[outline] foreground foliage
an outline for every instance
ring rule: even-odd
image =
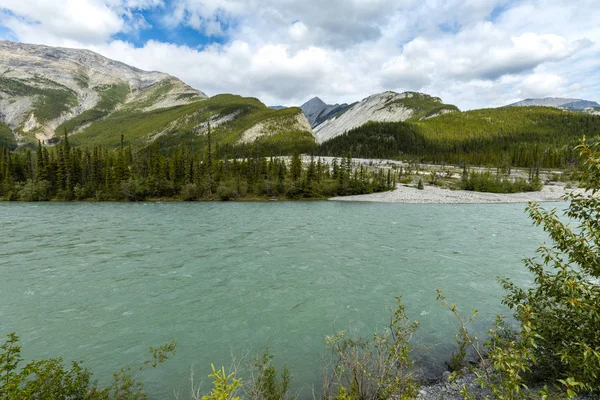
[[[347,337],[344,331],[338,333],[326,339],[327,345],[333,356],[331,371],[325,370],[323,397],[341,400],[414,399],[418,393],[419,386],[415,373],[413,360],[411,359],[409,342],[419,325],[418,322],[410,321],[406,314],[401,297],[397,297],[398,304],[387,330],[382,333],[377,333],[369,340],[353,337]]]
[[[81,362],[73,361],[70,366],[66,366],[62,358],[49,359],[29,362],[24,367],[18,367],[21,362],[21,348],[18,337],[13,333],[8,335],[6,342],[0,346],[0,400],[61,399],[94,400],[143,400],[147,398],[143,388],[143,384],[139,378],[141,373],[148,367],[155,368],[167,360],[175,351],[175,343],[172,342],[157,348],[149,348],[153,359],[144,361],[138,369],[124,368],[113,375],[113,381],[109,386],[102,388],[98,386],[96,381],[92,381],[92,373],[84,367]]]
[[[585,194],[570,194],[566,197],[569,202],[565,215],[572,223],[565,223],[559,218],[557,209],[546,211],[536,204],[529,204],[528,212],[535,224],[543,227],[553,242],[552,246],[543,245],[538,250],[539,258],[525,260],[525,265],[535,279],[531,288],[520,288],[509,280],[501,278],[502,285],[509,292],[503,302],[513,310],[520,327],[519,333],[504,335],[503,317],[499,316],[495,325],[489,332],[488,340],[481,346],[480,341],[469,333],[466,327],[472,318],[466,319],[460,315],[455,305],[447,303],[444,296],[438,291],[438,298],[460,321],[459,342],[459,353],[452,358],[458,363],[464,362],[467,348],[472,348],[481,364],[478,373],[480,384],[487,389],[492,399],[524,399],[573,398],[580,392],[600,393],[600,199],[597,194],[600,189],[600,142],[588,143],[584,139],[578,149],[583,157],[579,185],[587,190]],[[531,384],[551,384],[536,392],[528,390]],[[470,389],[464,386],[463,392],[465,399],[475,398]]]
[[[598,194],[600,187],[600,142],[589,144],[584,141],[578,148],[583,157],[580,185],[588,191],[584,194],[568,194],[569,204],[565,215],[572,223],[561,222],[556,209],[548,211],[535,204],[529,206],[528,211],[535,224],[543,227],[553,242],[552,246],[544,245],[538,249],[539,258],[526,260],[526,266],[535,278],[533,287],[526,289],[519,288],[509,281],[503,280],[504,286],[510,292],[504,302],[514,310],[521,324],[528,324],[536,331],[535,346],[532,351],[535,357],[534,375],[558,380],[572,391],[579,389],[600,390],[600,200]]]

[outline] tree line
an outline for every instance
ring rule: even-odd
[[[312,198],[324,198],[340,195],[361,194],[389,190],[395,187],[396,175],[388,171],[368,171],[363,167],[353,170],[351,157],[347,156],[334,161],[330,165],[319,158],[311,157],[309,162],[304,163],[296,151],[291,158],[270,156],[251,149],[244,158],[220,156],[212,148],[210,138],[204,151],[200,152],[189,146],[181,145],[167,152],[157,142],[136,151],[122,143],[119,149],[109,149],[98,146],[91,148],[72,147],[66,134],[58,145],[48,147],[39,142],[35,151],[11,152],[6,146],[0,153],[0,199],[38,201],[54,199],[66,201],[71,200],[118,200],[140,201],[150,198],[171,198],[185,200],[219,200],[276,198],[289,199]]]

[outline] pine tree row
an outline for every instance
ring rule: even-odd
[[[139,201],[151,198],[169,198],[187,200],[215,200],[277,198],[295,199],[302,198],[325,198],[338,195],[360,194],[388,190],[395,186],[396,176],[390,172],[368,171],[363,167],[353,170],[351,157],[343,158],[339,164],[336,159],[331,166],[319,159],[312,158],[303,164],[301,157],[296,153],[291,157],[271,157],[256,153],[243,158],[216,157],[209,143],[203,155],[183,145],[166,154],[157,143],[135,152],[129,147],[123,146],[115,150],[100,147],[88,148],[73,148],[66,135],[57,146],[47,147],[39,143],[35,151],[11,152],[5,147],[0,153],[0,197],[9,200],[24,200],[35,201],[55,199],[60,200],[120,200]]]

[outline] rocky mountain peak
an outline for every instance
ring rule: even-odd
[[[399,122],[411,119],[425,119],[451,112],[455,112],[459,109],[452,105],[443,104],[440,98],[417,92],[408,92],[398,93],[391,91],[380,93],[372,95],[353,105],[329,118],[314,128],[315,133],[319,142],[324,142],[352,129],[359,127],[371,121],[378,122]]]
[[[4,116],[3,120],[17,136],[32,135],[37,139],[47,140],[55,134],[55,130],[63,123],[88,112],[97,119],[105,117],[114,111],[124,108],[144,111],[186,104],[208,98],[204,93],[190,87],[180,80],[167,74],[153,71],[145,71],[102,56],[89,50],[54,47],[4,41],[0,41],[0,111]],[[86,116],[85,120],[91,123],[90,117]]]
[[[342,104],[328,105],[318,97],[315,97],[305,103],[300,107],[307,118],[309,122],[313,128],[317,126],[330,117],[335,114],[346,108],[347,108],[347,104]]]

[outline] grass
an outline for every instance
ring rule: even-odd
[[[383,108],[388,107],[394,104],[399,104],[407,108],[413,109],[415,113],[410,119],[410,121],[417,121],[422,118],[426,118],[436,114],[443,110],[460,111],[457,106],[451,105],[443,104],[440,98],[430,96],[422,93],[414,92],[407,92],[408,96],[404,98],[391,101],[385,104]]]
[[[213,127],[212,137],[215,145],[234,145],[238,143],[244,131],[261,122],[265,123],[273,134],[261,140],[262,144],[275,147],[289,148],[293,140],[298,139],[304,144],[309,143],[314,144],[314,140],[309,132],[302,133],[294,127],[295,117],[300,111],[297,107],[281,110],[272,110],[255,98],[246,98],[236,95],[224,94],[190,104],[145,112],[141,112],[125,108],[93,123],[81,132],[72,136],[72,143],[76,145],[118,147],[122,133],[125,137],[125,143],[138,147],[146,145],[158,134],[156,139],[166,149],[185,143],[199,149],[204,149],[206,137],[198,133],[198,126],[212,118],[230,115],[236,113],[236,118],[217,127]],[[284,138],[288,133],[291,138]]]
[[[445,141],[455,141],[497,139],[519,136],[524,138],[529,137],[534,141],[550,141],[554,139],[562,139],[566,136],[580,137],[582,131],[586,131],[590,128],[598,126],[600,119],[589,115],[570,112],[548,107],[506,107],[504,108],[483,109],[456,113],[451,113],[414,123],[426,138],[441,138]]]
[[[97,105],[93,108],[85,111],[79,115],[65,122],[57,127],[55,131],[56,134],[62,134],[65,129],[69,132],[73,132],[78,128],[87,124],[108,116],[110,112],[114,110],[118,104],[122,104],[125,100],[130,92],[130,87],[126,84],[116,84],[110,85],[98,86],[94,88],[100,95],[100,99]]]

